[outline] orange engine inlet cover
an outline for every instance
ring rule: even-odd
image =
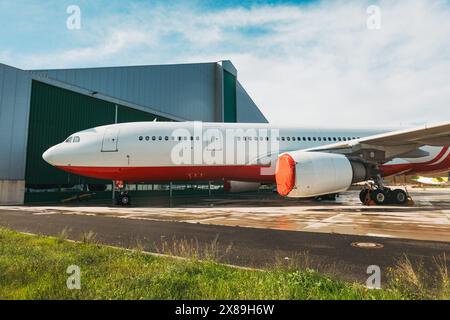
[[[277,162],[275,175],[278,193],[282,196],[287,196],[291,192],[295,185],[295,160],[288,154],[284,154],[279,157]]]

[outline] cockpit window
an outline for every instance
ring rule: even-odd
[[[75,136],[73,139],[74,144],[75,143],[80,142],[80,137],[79,136]]]
[[[68,138],[64,141],[67,143],[71,143],[73,138],[71,137]]]

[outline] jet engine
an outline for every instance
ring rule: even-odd
[[[350,160],[344,155],[330,153],[316,152],[295,151],[284,153],[278,157],[275,176],[276,180],[278,193],[283,196],[303,198],[314,197],[329,194],[342,192],[348,189],[354,183],[368,180],[369,171],[364,163],[358,161]]]

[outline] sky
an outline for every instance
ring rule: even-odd
[[[270,122],[294,125],[375,126],[409,126],[450,120],[450,0],[296,1],[236,1],[199,1],[47,0],[0,0],[0,62],[24,69],[62,68],[204,62],[231,60],[238,70],[238,79]],[[66,23],[70,15],[66,9],[71,5],[77,5],[81,11],[80,29],[69,29]]]

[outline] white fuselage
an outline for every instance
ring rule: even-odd
[[[362,130],[358,129],[326,129],[288,127],[263,124],[212,123],[190,122],[134,122],[97,127],[75,133],[65,141],[49,149],[44,153],[43,158],[52,165],[67,171],[86,176],[111,180],[136,181],[166,181],[211,180],[221,179],[230,180],[270,182],[274,180],[274,160],[280,154],[287,151],[301,150],[346,141],[354,142],[359,138],[389,131],[389,129]],[[439,162],[437,168],[429,167],[426,169],[439,169],[445,164],[449,153],[441,147],[423,147],[429,154],[425,157],[410,159],[395,159],[385,165],[395,171],[399,165],[398,170],[405,172],[405,164],[416,169],[422,163]],[[435,159],[440,153],[445,154],[445,160]]]

